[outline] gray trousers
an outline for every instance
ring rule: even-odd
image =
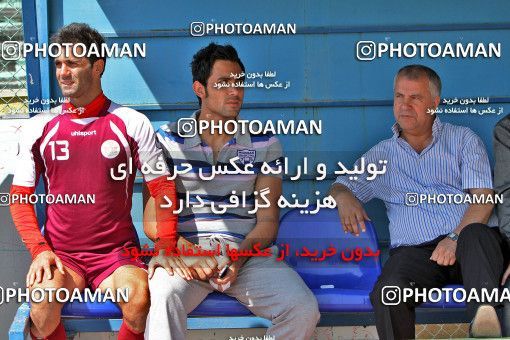
[[[317,301],[312,293],[297,273],[283,262],[275,260],[278,254],[276,246],[272,248],[273,257],[251,257],[240,270],[237,279],[224,293],[235,298],[244,305],[254,314],[272,321],[272,326],[268,328],[267,333],[277,339],[310,339],[320,318]],[[171,276],[162,268],[157,268],[149,284],[151,299],[151,305],[145,335],[145,339],[172,339],[176,340],[185,339],[185,334],[187,327],[187,314],[194,310],[214,289],[209,283],[196,280],[186,281],[176,274]]]

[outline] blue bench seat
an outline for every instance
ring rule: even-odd
[[[281,251],[289,250],[285,260],[302,278],[318,300],[320,312],[324,315],[345,315],[345,313],[366,314],[372,311],[369,295],[381,271],[380,256],[374,256],[379,248],[374,226],[370,221],[366,223],[367,230],[357,237],[343,231],[337,211],[324,209],[315,214],[302,214],[300,209],[289,210],[281,219],[279,231],[276,243]],[[253,316],[249,310],[235,299],[220,293],[211,293],[188,317],[188,329],[235,328],[268,327],[271,321]],[[72,302],[65,305],[62,312],[65,327],[69,334],[79,332],[118,331],[121,321],[121,312],[119,307],[111,302],[100,303],[80,302]],[[9,339],[23,339],[27,331],[29,308],[28,304],[23,304],[19,309],[9,332]],[[423,303],[420,309],[453,309],[466,308],[464,303],[446,302],[446,298],[436,303]],[[306,256],[305,247],[311,254],[317,250],[317,256]],[[327,254],[322,261],[317,260],[321,254]],[[453,289],[462,286],[452,285]],[[356,248],[360,249],[355,257]],[[313,205],[308,211],[314,210]],[[344,257],[340,256],[343,250]],[[331,255],[334,248],[335,254]]]

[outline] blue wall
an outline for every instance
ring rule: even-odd
[[[493,160],[491,135],[495,123],[510,111],[510,1],[452,1],[446,2],[422,1],[274,1],[137,1],[133,0],[113,1],[88,0],[74,1],[36,1],[40,42],[64,25],[73,22],[86,22],[104,34],[110,43],[147,43],[147,57],[139,59],[109,59],[103,79],[104,92],[114,101],[134,107],[147,115],[156,127],[167,121],[190,115],[197,105],[191,86],[190,60],[193,54],[211,41],[234,44],[248,71],[275,70],[279,80],[292,82],[288,90],[248,90],[245,94],[245,109],[241,112],[244,118],[273,119],[322,119],[324,128],[322,136],[280,136],[285,152],[294,162],[306,155],[313,162],[325,162],[331,167],[339,161],[349,164],[381,139],[391,136],[393,76],[399,68],[409,63],[422,63],[435,69],[443,79],[443,98],[490,97],[492,107],[504,107],[503,115],[441,114],[441,120],[468,126],[482,137]],[[359,40],[372,40],[376,42],[469,42],[502,43],[502,57],[489,59],[382,58],[367,62],[356,60],[355,47]],[[191,37],[188,24],[195,21],[226,23],[296,23],[299,34],[287,36],[219,36]],[[315,190],[327,191],[332,181],[303,180],[296,183],[288,180],[283,184],[286,195],[294,192],[313,199]],[[42,71],[42,92],[54,98],[60,96],[51,63],[43,61],[40,66]],[[382,203],[369,203],[369,212],[378,227],[380,239],[384,242],[388,239],[387,224]],[[137,203],[132,210],[140,229],[141,207]],[[49,71],[49,81],[43,74]]]

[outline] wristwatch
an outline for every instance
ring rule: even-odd
[[[448,234],[447,237],[448,238],[454,241],[457,241],[459,236],[459,235],[454,232],[452,232]]]

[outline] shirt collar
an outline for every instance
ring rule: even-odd
[[[234,137],[227,143],[228,145],[237,144],[242,145],[248,147],[252,147],[251,137],[249,131],[244,131],[247,133],[242,133],[242,129],[238,128]],[[200,144],[203,146],[207,145],[202,141],[198,133],[193,136],[185,138],[184,145],[186,149],[194,147]],[[195,120],[198,127],[198,117],[200,113],[200,110],[196,110],[190,117]],[[182,128],[181,124],[177,124],[177,129]],[[182,131],[181,132],[182,134],[186,134]],[[240,119],[239,115],[237,119]]]
[[[436,116],[433,123],[432,127],[433,143],[437,138],[442,129],[443,125],[438,116]],[[395,123],[394,123],[392,127],[393,135],[393,139],[396,139],[400,137],[401,128],[400,127],[397,122]]]
[[[97,97],[88,104],[82,107],[78,107],[74,106],[71,102],[65,102],[62,107],[62,113],[67,113],[73,118],[82,119],[80,118],[98,117],[104,115],[109,107],[111,102],[104,94],[102,91]]]

